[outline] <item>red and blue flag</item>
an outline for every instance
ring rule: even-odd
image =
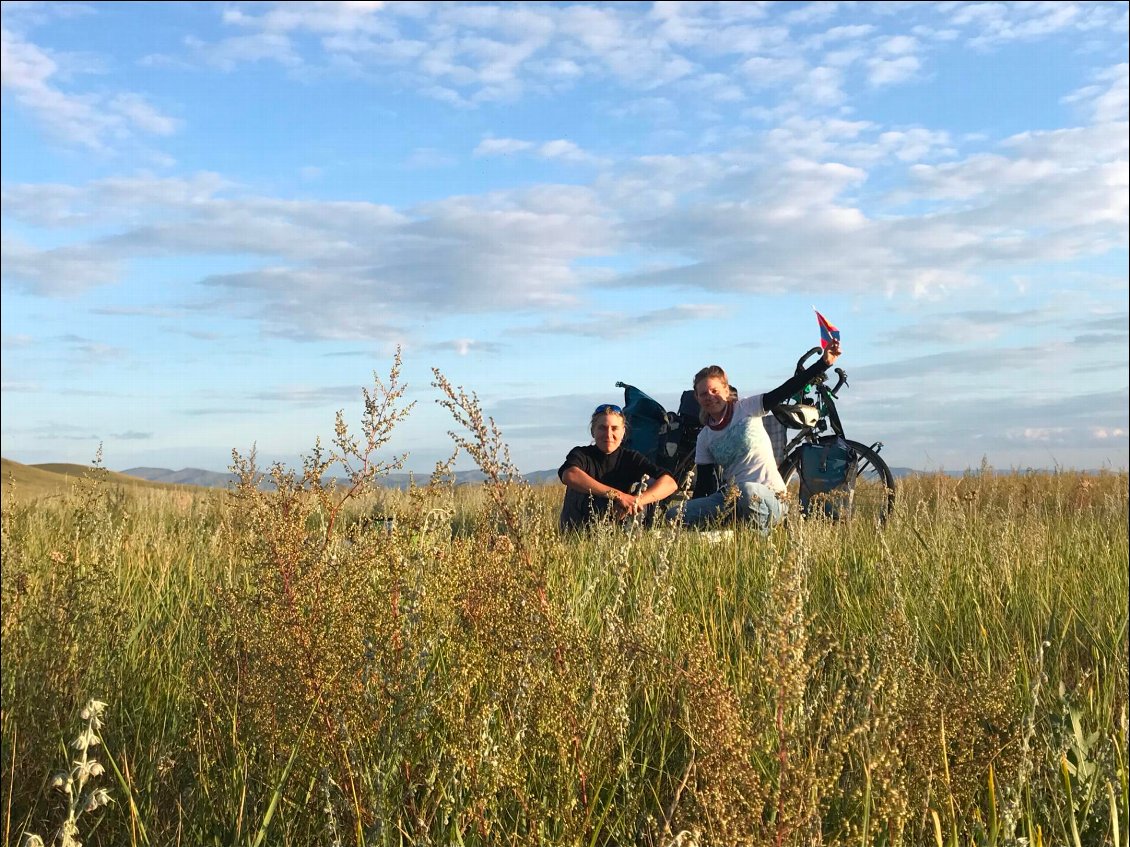
[[[819,324],[821,349],[825,349],[834,341],[838,342],[840,339],[840,332],[838,328],[833,325],[822,315],[814,309]]]

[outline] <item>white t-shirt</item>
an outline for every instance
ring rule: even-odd
[[[716,430],[704,425],[697,437],[695,459],[696,464],[718,464],[722,466],[724,481],[739,484],[749,482],[761,483],[779,494],[785,490],[785,485],[778,471],[772,444],[762,420],[767,413],[762,407],[762,394],[738,399],[731,420],[725,428]]]

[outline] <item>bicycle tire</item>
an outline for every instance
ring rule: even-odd
[[[858,460],[854,489],[851,496],[850,517],[854,520],[863,520],[881,524],[889,518],[894,506],[896,491],[896,483],[893,475],[886,463],[872,447],[846,438],[846,443],[855,453]],[[787,456],[779,468],[782,477],[788,488],[793,502],[798,502],[800,450],[798,446]],[[834,441],[840,436],[828,435],[820,438],[817,443],[824,445]]]

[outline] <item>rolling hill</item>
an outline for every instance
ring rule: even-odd
[[[22,501],[66,494],[79,481],[94,469],[87,466],[64,463],[50,463],[26,465],[3,457],[0,472],[0,488],[5,499],[11,495]],[[171,490],[185,490],[185,485],[168,482],[153,482],[123,473],[105,471],[107,482],[135,489],[149,488]]]

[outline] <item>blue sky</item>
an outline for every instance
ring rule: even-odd
[[[3,3],[2,455],[20,462],[90,462],[101,444],[107,467],[227,468],[233,449],[288,463],[332,436],[336,411],[359,423],[362,391],[401,348],[413,411],[390,445],[418,472],[450,454],[452,422],[432,385],[432,367],[479,398],[524,472],[556,467],[585,433],[592,406],[621,398],[617,380],[637,385],[671,408],[700,366],[721,363],[744,394],[776,387],[818,337],[813,305],[841,329],[850,384],[840,407],[850,437],[882,442],[890,465],[923,469],[1128,466],[1128,6],[1123,2],[1053,3]]]

